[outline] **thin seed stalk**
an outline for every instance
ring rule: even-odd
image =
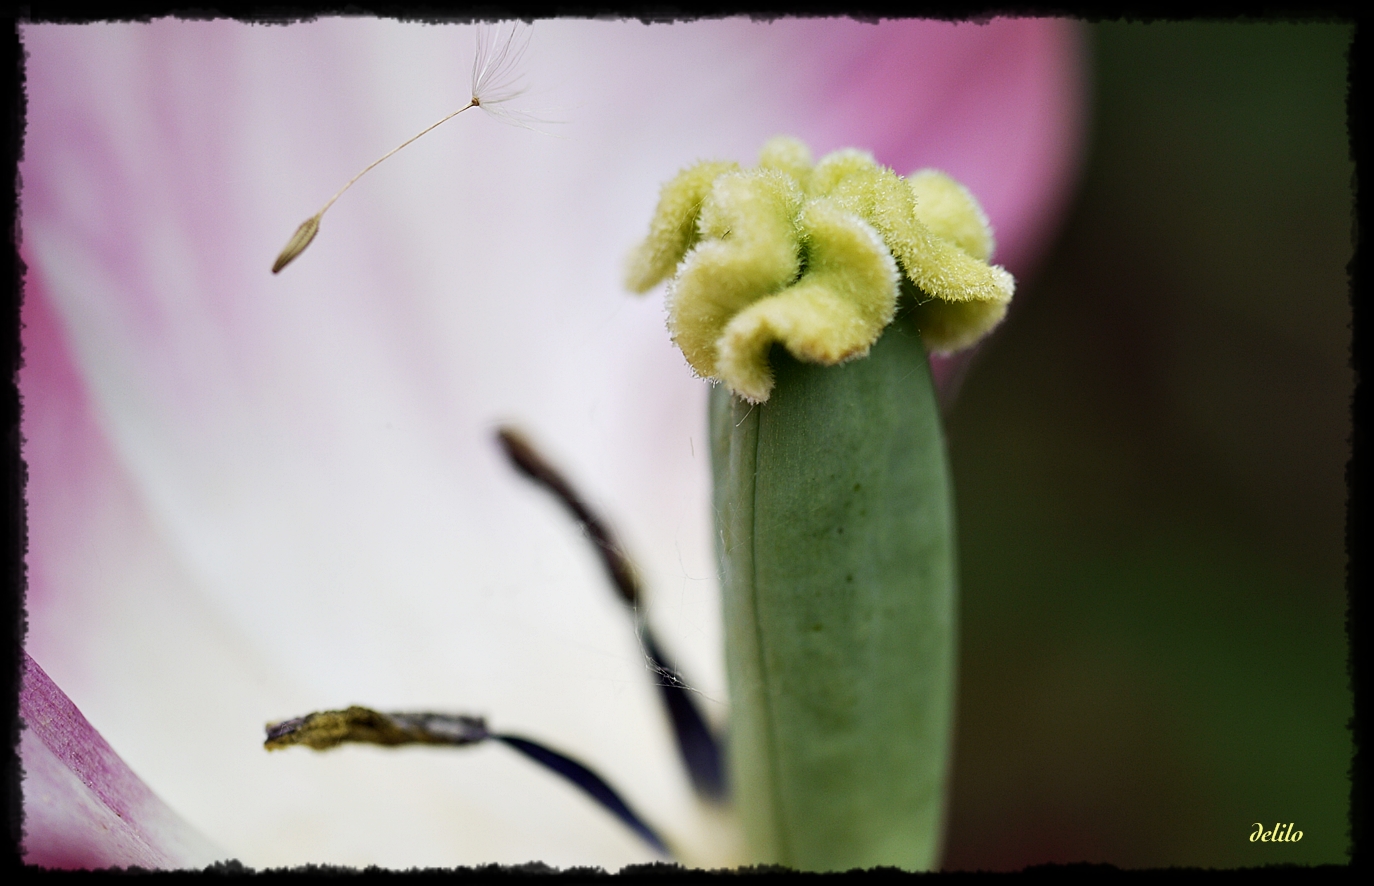
[[[342,195],[355,183],[368,172],[395,154],[431,131],[464,111],[480,105],[480,101],[475,95],[468,104],[445,116],[383,155],[356,174],[331,197],[316,214],[301,224],[276,259],[272,267],[272,273],[277,274],[304,252],[316,236],[323,216]]]
[[[951,486],[935,393],[922,341],[909,316],[897,318],[864,358],[834,368],[798,362],[776,346],[769,357],[777,377],[769,400],[752,406],[718,386],[712,390],[710,415],[718,553],[723,582],[727,668],[731,698],[730,776],[752,861],[818,871],[890,866],[919,871],[937,866],[954,697],[956,637],[956,570]]]

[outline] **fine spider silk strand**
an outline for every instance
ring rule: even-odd
[[[519,117],[498,106],[524,93],[517,71],[528,45],[532,29],[513,23],[503,36],[499,28],[478,27],[472,74],[470,102],[445,116],[374,161],[354,176],[330,198],[316,214],[301,224],[273,264],[272,273],[277,274],[303,252],[317,235],[322,217],[335,202],[364,175],[401,150],[447,121],[474,107],[482,107],[492,115],[519,125],[525,125]]]

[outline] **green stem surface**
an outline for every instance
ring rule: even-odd
[[[730,774],[752,860],[812,871],[888,866],[922,871],[938,864],[952,717],[956,644],[956,573],[951,489],[936,397],[922,341],[908,318],[899,315],[865,357],[834,368],[800,363],[776,347],[771,357],[777,383],[768,401],[755,407],[714,387],[710,414],[718,554],[722,569],[727,663],[731,701]]]

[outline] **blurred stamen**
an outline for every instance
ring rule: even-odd
[[[533,446],[520,432],[509,426],[498,429],[497,438],[512,465],[522,474],[554,495],[568,510],[594,545],[613,586],[632,613],[643,651],[656,675],[661,700],[672,724],[680,755],[695,791],[703,798],[715,802],[723,801],[727,794],[720,743],[712,732],[680,672],[667,661],[640,609],[641,586],[633,566],[606,523],[589,507],[568,482]]]
[[[654,830],[595,772],[574,759],[532,740],[520,736],[489,732],[482,717],[427,712],[413,713],[383,713],[360,706],[351,706],[345,710],[317,712],[268,725],[265,746],[267,750],[277,750],[296,745],[304,745],[318,751],[328,750],[345,743],[361,743],[392,747],[411,744],[462,746],[480,743],[488,739],[501,742],[567,779],[613,814],[657,851],[670,858],[673,854]]]

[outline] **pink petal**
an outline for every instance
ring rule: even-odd
[[[25,864],[65,869],[118,867],[167,868],[201,867],[226,856],[161,801],[120,758],[42,669],[25,653],[19,713],[25,725],[21,735],[20,756],[24,772],[23,788],[25,813],[23,851]]]
[[[1077,29],[1068,22],[997,20],[988,25],[727,20],[668,26],[582,21],[539,22],[528,55],[526,110],[567,121],[552,139],[467,113],[369,174],[326,217],[313,246],[277,278],[267,268],[294,228],[361,166],[466,100],[471,29],[339,19],[277,29],[224,21],[25,27],[29,108],[22,212],[29,285],[24,429],[32,525],[29,646],[162,794],[255,866],[309,862],[451,864],[540,858],[559,864],[649,860],[630,835],[501,755],[262,754],[257,731],[265,720],[347,702],[466,709],[550,740],[599,768],[650,816],[711,857],[711,828],[696,817],[631,634],[580,539],[550,504],[507,472],[488,438],[497,419],[521,422],[614,518],[652,586],[652,618],[720,715],[724,695],[705,458],[704,390],[666,338],[660,301],[624,295],[619,262],[647,223],[660,182],[698,157],[752,160],[768,136],[795,133],[818,151],[865,146],[902,172],[932,164],[966,180],[985,203],[1012,271],[1024,274],[1050,234],[1074,167],[1080,128]]]

